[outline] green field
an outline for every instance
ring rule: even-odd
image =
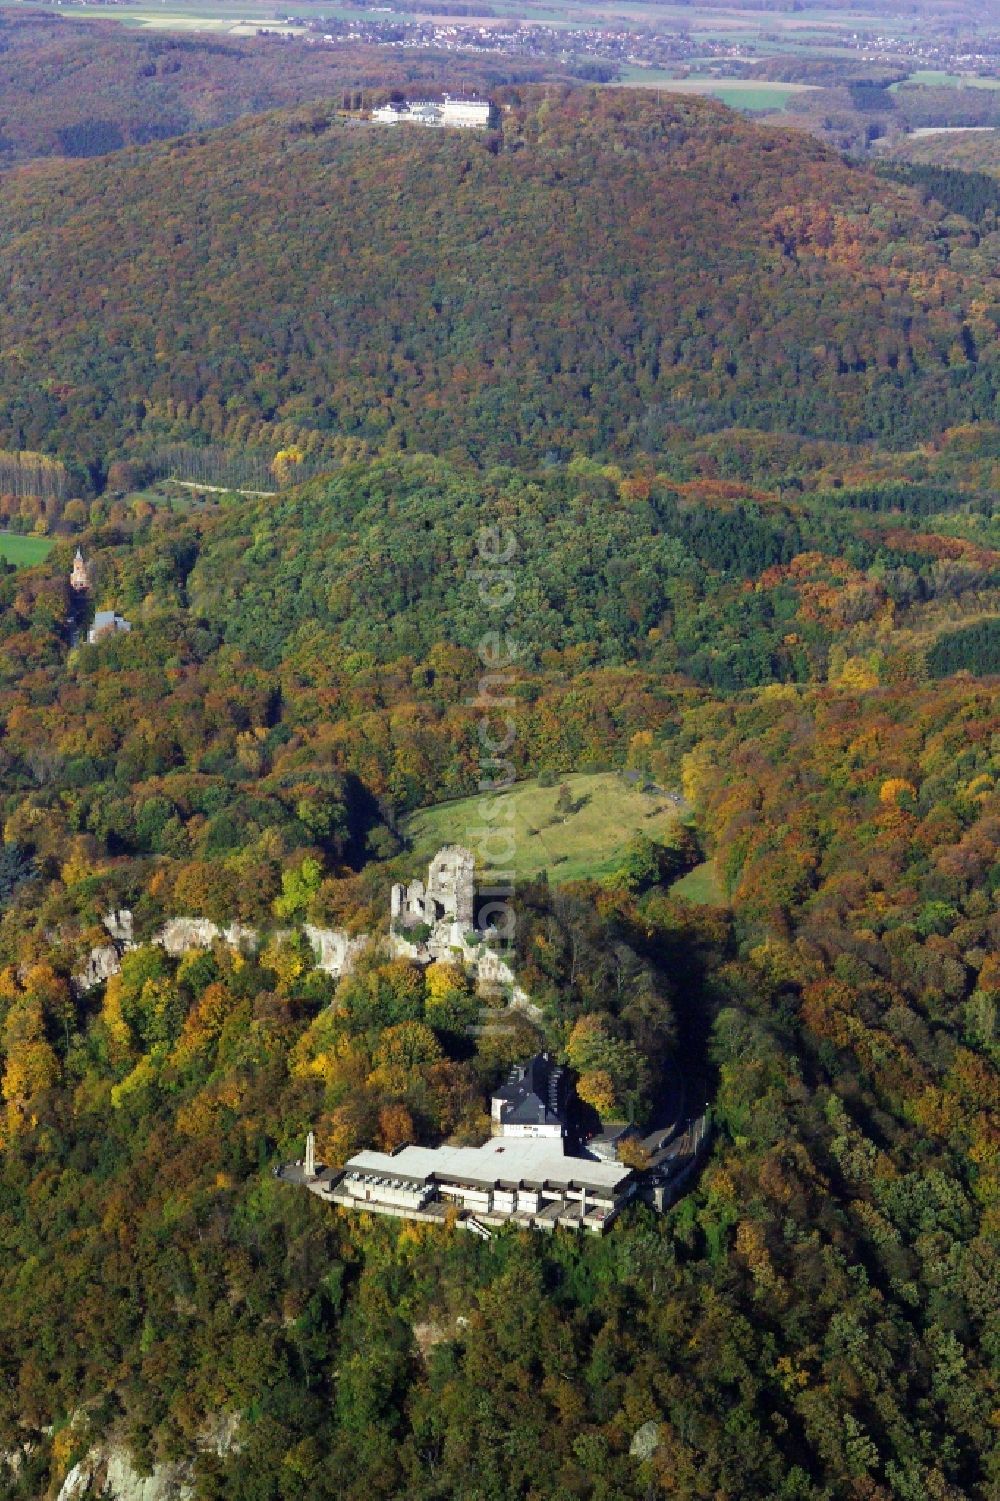
[[[618,83],[626,86],[713,97],[734,109],[761,111],[784,109],[792,95],[810,91],[812,86],[777,82],[721,78],[710,76],[677,78],[662,70],[644,69],[637,66],[623,68]]]
[[[0,532],[0,555],[8,562],[20,567],[34,565],[44,561],[54,544],[51,539],[28,535],[28,536],[7,532]]]
[[[902,84],[894,84],[890,86],[890,93],[908,85],[921,85],[931,87],[975,87],[995,90],[1000,88],[1000,79],[982,77],[972,74],[956,74],[932,70],[918,70],[908,76]]]
[[[791,96],[802,91],[808,86],[733,81],[722,85],[713,86],[704,90],[706,94],[721,101],[732,109],[757,111],[784,110]]]
[[[708,861],[692,869],[672,885],[671,894],[682,898],[694,904],[720,906],[726,905],[726,898],[714,862]]]
[[[504,794],[485,794],[442,804],[412,814],[402,828],[413,849],[414,865],[426,864],[440,846],[449,843],[464,843],[478,855],[489,828],[513,831],[514,851],[512,865],[516,878],[527,879],[546,871],[552,883],[605,875],[617,869],[623,849],[632,835],[640,832],[654,839],[668,831],[680,817],[679,803],[670,801],[664,790],[644,791],[641,783],[627,784],[618,773],[573,774],[563,778],[575,810],[564,816],[555,810],[560,787],[541,788],[536,780],[521,782]]]

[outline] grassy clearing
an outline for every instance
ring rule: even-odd
[[[692,869],[672,885],[671,894],[680,897],[693,904],[720,906],[728,905],[714,862],[708,861]]]
[[[668,68],[647,68],[634,64],[626,64],[621,67],[617,78],[611,86],[620,86],[655,87],[669,90],[676,87],[682,80],[677,77],[676,73]]]
[[[462,843],[476,852],[484,843],[483,829],[512,829],[515,848],[512,865],[518,879],[532,879],[545,870],[550,881],[560,883],[586,877],[599,877],[615,870],[630,838],[638,832],[657,839],[677,822],[682,808],[661,789],[645,792],[641,783],[626,783],[618,773],[572,774],[561,779],[569,790],[572,811],[565,815],[555,810],[560,786],[542,788],[536,780],[523,782],[501,795],[485,794],[442,804],[414,813],[404,822],[404,831],[413,848],[414,868],[427,862],[444,843]]]
[[[51,539],[34,536],[26,536],[9,532],[0,532],[0,555],[6,561],[18,567],[31,566],[43,562],[54,544]]]
[[[177,487],[171,480],[154,482],[137,490],[128,492],[124,497],[123,503],[129,509],[141,503],[146,503],[156,508],[183,511],[192,510],[193,502],[190,493]]]
[[[934,70],[917,70],[909,75],[901,84],[890,85],[890,92],[894,92],[909,85],[921,85],[931,87],[952,87],[956,88],[969,87],[983,88],[995,90],[1000,88],[1000,79],[984,77],[973,74],[957,74]]]
[[[753,84],[736,81],[731,84],[713,88],[705,91],[731,108],[739,110],[765,111],[786,109],[789,98],[810,86],[779,84]]]

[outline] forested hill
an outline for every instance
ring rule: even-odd
[[[96,582],[134,621],[131,633],[68,649],[68,538],[42,568],[0,578],[0,1438],[0,1488],[18,1501],[54,1495],[91,1446],[115,1441],[160,1478],[178,1461],[197,1501],[524,1501],[527,1497],[691,1501],[992,1501],[996,1491],[996,1011],[1000,988],[1000,723],[995,682],[928,682],[907,640],[997,600],[993,518],[942,483],[843,489],[777,501],[713,481],[683,488],[584,459],[535,479],[401,455],[344,468],[271,502],[214,502],[189,513],[101,497],[83,542]],[[98,994],[69,985],[107,910],[130,907],[140,939],[175,914],[380,931],[392,878],[416,870],[386,815],[480,785],[482,660],[456,640],[475,503],[519,538],[516,600],[503,627],[529,648],[511,695],[518,770],[559,775],[603,762],[684,789],[731,910],[690,907],[643,856],[597,882],[518,884],[516,970],[544,1019],[468,1038],[482,1005],[459,968],[370,960],[338,987],[277,938],[253,959],[139,948]],[[712,1155],[667,1216],[630,1211],[605,1240],[504,1232],[493,1240],[342,1215],[270,1176],[314,1127],[322,1159],[338,1165],[361,1146],[483,1138],[490,1087],[540,1045],[610,1060],[609,1087],[651,1098],[665,1049],[712,1098]],[[712,694],[736,643],[813,679]]]
[[[397,53],[340,38],[335,48],[290,41],[286,36],[179,35],[130,30],[113,21],[76,21],[44,13],[20,15],[8,10],[0,12],[0,167],[45,156],[91,157],[133,145],[223,125],[259,111],[331,97],[352,107],[387,97],[392,88],[484,88],[551,75],[538,62],[410,49]]]
[[[342,120],[332,106],[277,113],[212,134],[130,150],[84,164],[45,164],[3,180],[0,234],[0,446],[47,449],[90,465],[97,480],[110,460],[196,435],[229,446],[271,445],[275,429],[315,450],[343,435],[486,461],[661,449],[679,429],[706,431],[733,425],[898,445],[993,411],[998,380],[997,329],[991,311],[989,246],[964,222],[843,162],[806,137],[753,126],[710,101],[585,89],[504,93],[502,138],[429,131],[388,131]]]

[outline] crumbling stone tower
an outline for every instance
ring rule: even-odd
[[[428,915],[434,907],[435,918],[428,916],[428,921],[446,920],[456,922],[468,928],[472,928],[474,917],[474,858],[471,852],[460,846],[446,846],[437,853],[430,865],[425,900]]]
[[[398,884],[392,887],[391,912],[393,923],[405,928],[424,923],[433,928],[440,923],[456,924],[467,930],[474,925],[474,857],[470,851],[460,846],[447,846],[438,851],[430,865],[426,884],[418,879],[408,886]]]

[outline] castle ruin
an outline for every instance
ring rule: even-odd
[[[460,927],[462,936],[474,927],[474,858],[471,852],[461,846],[451,845],[440,849],[431,862],[426,883],[416,880],[409,885],[394,884],[391,891],[390,918],[394,930],[399,931],[425,924],[432,929],[442,922]]]
[[[491,931],[478,931],[475,922],[475,861],[472,852],[454,844],[440,849],[430,863],[427,880],[392,886],[390,904],[390,931],[386,945],[390,954],[425,966],[437,959],[466,965],[484,995],[506,995],[510,1005],[536,1020],[540,1014],[519,984],[507,959],[490,944]],[[220,942],[241,953],[256,953],[269,936],[279,941],[292,936],[287,929],[268,935],[234,921],[222,927],[206,918],[179,916],[169,918],[149,940],[173,957]],[[102,919],[110,941],[92,949],[82,970],[73,977],[78,992],[86,992],[120,971],[122,954],[137,948],[131,911],[110,912]],[[360,954],[377,941],[374,937],[305,925],[304,932],[313,950],[316,968],[336,978],[351,972]]]

